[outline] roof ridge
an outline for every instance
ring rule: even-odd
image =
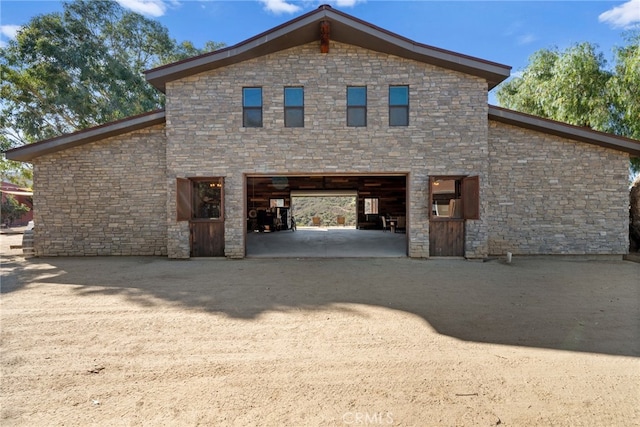
[[[145,71],[146,79],[163,93],[167,82],[244,61],[250,59],[320,40],[320,29],[317,25],[320,21],[328,19],[332,22],[332,40],[361,47],[370,50],[406,58],[473,75],[486,79],[490,89],[496,86],[510,75],[511,66],[505,65],[429,45],[423,44],[392,32],[328,6],[323,6],[299,16],[261,33],[231,46],[158,67]]]

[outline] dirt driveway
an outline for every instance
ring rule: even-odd
[[[343,260],[203,260],[175,261],[159,258],[22,259],[19,251],[7,249],[11,238],[2,235],[1,359],[2,369],[0,425],[6,426],[204,425],[265,426],[550,426],[629,426],[640,421],[640,264],[626,261],[599,261],[515,258],[510,266],[499,260],[481,263],[456,260],[366,259]]]

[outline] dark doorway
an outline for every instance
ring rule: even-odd
[[[429,248],[430,256],[448,256],[461,257],[465,255],[465,220],[470,219],[479,219],[479,180],[477,176],[435,176],[430,178],[430,189],[431,207],[429,233]]]
[[[190,257],[224,257],[224,179],[220,177],[213,177],[199,178],[177,178],[177,221],[189,221],[190,241]]]

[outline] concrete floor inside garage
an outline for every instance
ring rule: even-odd
[[[246,252],[246,257],[265,258],[332,258],[407,257],[407,235],[403,233],[393,233],[389,231],[377,230],[362,230],[345,227],[328,228],[322,227],[298,227],[296,232],[290,230],[264,233],[247,231]]]

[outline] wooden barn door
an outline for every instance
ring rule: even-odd
[[[459,257],[464,256],[464,235],[465,221],[461,219],[451,219],[449,220],[431,220],[429,230],[430,252],[430,256],[452,256]]]
[[[215,257],[224,256],[224,222],[220,221],[190,221],[191,243],[191,257]]]
[[[465,177],[430,177],[430,190],[432,210],[430,218],[429,235],[429,248],[430,256],[444,256],[461,257],[465,255],[465,225],[467,219],[479,219],[479,180],[477,176]]]
[[[224,209],[223,178],[219,177],[212,178],[195,178],[191,179],[177,178],[177,221],[189,221],[190,239],[190,257],[224,257]]]

